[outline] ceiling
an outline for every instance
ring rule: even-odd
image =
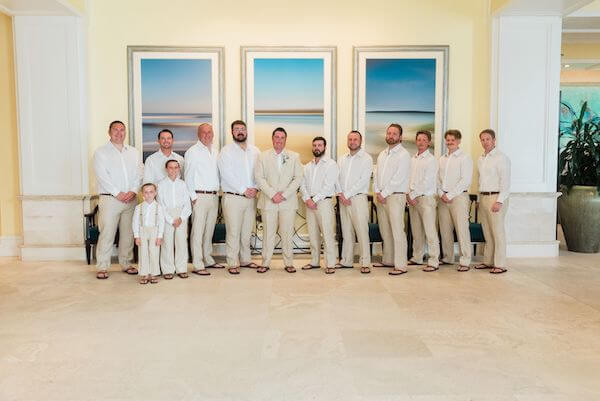
[[[78,13],[69,3],[67,0],[0,0],[0,11],[9,15],[53,15],[58,16],[77,15]]]

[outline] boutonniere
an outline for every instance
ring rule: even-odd
[[[282,157],[282,164],[285,164],[288,159],[289,159],[289,156],[287,154],[283,154]]]

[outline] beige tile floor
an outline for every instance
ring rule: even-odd
[[[12,259],[0,259],[0,400],[244,400],[503,401],[600,401],[600,256],[562,252],[557,259],[512,259],[510,272],[495,277],[484,271],[461,273],[446,267],[435,273],[424,273],[412,267],[407,275],[389,277],[386,269],[376,269],[371,275],[361,275],[357,269],[340,271],[330,276],[316,270],[287,274],[278,267],[263,276],[246,269],[237,277],[215,269],[210,277],[193,277],[140,286],[133,277],[115,271],[109,280],[96,281],[92,268],[80,263],[25,263]]]

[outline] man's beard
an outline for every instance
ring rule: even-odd
[[[242,143],[246,141],[247,140],[247,136],[245,134],[243,137],[239,138],[237,137],[239,136],[233,135],[233,139],[235,142]]]
[[[317,150],[313,150],[312,152],[314,157],[321,157],[325,152],[325,150],[321,151]]]
[[[396,141],[394,139],[390,138],[386,138],[386,143],[389,145],[393,145],[401,142],[401,138]]]

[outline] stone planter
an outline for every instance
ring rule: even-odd
[[[567,245],[568,250],[576,252],[591,253],[595,253],[600,252],[600,199],[596,186],[573,186],[567,193],[566,189],[558,199],[558,209],[561,223]]]

